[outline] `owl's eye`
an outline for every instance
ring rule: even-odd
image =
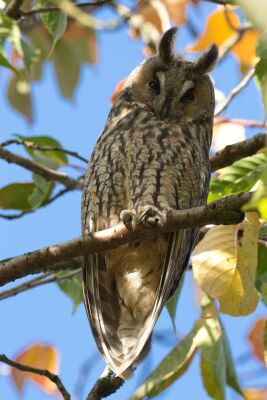
[[[195,99],[194,89],[192,88],[190,89],[181,97],[180,101],[185,104],[186,103],[190,103],[194,101]]]
[[[153,90],[154,93],[158,95],[160,92],[160,84],[158,80],[154,79],[155,80],[151,80],[149,83],[149,87]]]

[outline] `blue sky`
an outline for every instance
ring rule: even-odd
[[[70,101],[63,100],[59,95],[51,65],[46,65],[42,80],[33,85],[33,92],[35,111],[35,122],[30,126],[23,117],[13,111],[5,100],[5,91],[8,75],[6,71],[1,72],[0,81],[1,95],[1,142],[10,138],[13,133],[19,133],[23,135],[48,135],[57,138],[65,148],[72,149],[89,158],[94,144],[104,125],[110,106],[110,97],[119,81],[126,76],[143,58],[141,42],[130,40],[126,27],[114,32],[105,32],[97,34],[98,44],[98,65],[83,68],[74,99]],[[74,393],[81,368],[89,360],[93,361],[84,388],[84,397],[104,368],[104,364],[97,352],[82,305],[73,316],[71,301],[54,285],[47,285],[0,302],[1,327],[0,332],[0,352],[12,358],[26,346],[34,342],[40,342],[52,344],[59,350],[61,357],[60,375],[69,392]],[[73,191],[50,206],[15,221],[0,220],[0,259],[16,255],[42,247],[71,239],[80,235],[80,207],[81,193]],[[111,397],[111,399],[126,399],[178,340],[173,334],[169,317],[164,309],[154,332],[163,332],[169,339],[167,345],[161,345],[154,340],[150,356],[136,371],[134,379],[126,383],[122,389]],[[195,400],[204,400],[209,398],[202,386],[199,370],[199,359],[196,357],[188,372],[158,398],[168,400],[185,397]],[[194,321],[200,313],[195,301],[194,287],[191,272],[187,272],[186,278],[177,312],[176,323],[178,332],[182,337],[192,328]],[[225,115],[237,118],[263,120],[263,111],[260,100],[260,95],[253,81],[232,103]],[[235,358],[249,351],[246,339],[247,332],[255,319],[266,312],[260,305],[254,314],[246,318],[223,317]],[[237,61],[230,55],[216,70],[212,75],[217,87],[226,93],[240,81]],[[12,182],[31,180],[28,172],[0,160],[1,171],[0,180],[0,187]],[[14,400],[19,397],[7,377],[0,375],[0,398],[6,400]],[[204,3],[200,12],[192,12],[193,19],[200,31],[204,28],[205,15],[215,7]],[[44,400],[50,398],[30,383],[26,388],[23,399],[28,400]],[[193,41],[186,28],[182,28],[178,38],[177,51],[183,51],[184,47]],[[259,384],[260,380],[250,381],[246,378],[244,382],[247,386]],[[229,391],[229,399],[237,399],[236,395]],[[257,368],[257,364],[251,363],[247,370]],[[242,365],[240,372],[247,369]],[[67,171],[72,174],[72,170],[68,167]],[[13,149],[21,153],[21,149]]]

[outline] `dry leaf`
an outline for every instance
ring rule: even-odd
[[[224,148],[228,145],[229,145],[242,141],[246,139],[245,133],[245,129],[242,125],[230,122],[224,122],[226,123],[222,123],[214,125],[213,130],[213,135],[212,150],[216,152]]]
[[[48,346],[38,343],[32,345],[24,350],[16,357],[14,361],[29,366],[36,368],[42,369],[46,369],[55,374],[58,374],[59,366],[59,358],[57,350],[53,346]],[[27,379],[33,381],[37,385],[44,391],[49,394],[53,394],[57,392],[57,388],[55,384],[51,382],[48,378],[40,375],[27,372],[21,371],[15,368],[11,368],[11,374],[12,378],[15,385],[19,391],[23,391],[24,384]]]
[[[255,286],[255,278],[257,263],[257,241],[259,225],[258,214],[254,212],[248,212],[244,221],[240,225],[217,226],[210,229],[202,240],[196,247],[192,259],[193,271],[195,278],[200,286],[206,293],[220,301],[220,311],[232,315],[246,315],[255,310],[258,300],[258,296]]]
[[[251,329],[248,335],[248,341],[249,341],[251,346],[252,346],[253,353],[258,360],[259,360],[265,364],[264,359],[264,342],[263,337],[265,324],[266,322],[266,318],[259,318],[255,323]]]
[[[237,33],[234,28],[239,28],[241,25],[238,15],[232,10],[228,9],[226,17],[224,8],[219,7],[216,11],[209,15],[204,32],[197,39],[195,43],[187,48],[190,51],[204,51],[211,43],[215,43],[220,47],[230,38]],[[245,70],[256,63],[256,45],[259,33],[256,29],[246,31],[241,39],[231,50],[231,51],[236,57],[240,64],[240,68],[243,73]]]

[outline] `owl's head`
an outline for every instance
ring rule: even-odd
[[[218,49],[215,44],[211,45],[195,62],[189,62],[175,56],[173,49],[173,45],[177,30],[177,28],[172,28],[165,32],[159,44],[158,54],[145,61],[134,70],[128,79],[127,86],[130,89],[134,102],[147,107],[156,114],[159,119],[172,118],[187,119],[212,118],[214,110],[214,90],[210,79],[207,74],[212,70],[216,62],[218,55]]]

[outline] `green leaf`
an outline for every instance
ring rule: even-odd
[[[262,31],[266,29],[267,23],[267,5],[266,0],[235,0],[235,4],[237,4],[243,9],[247,16],[254,26]]]
[[[197,335],[199,338],[199,348],[201,352],[201,369],[204,387],[209,395],[216,400],[225,400],[226,371],[226,363],[225,359],[222,332],[220,325],[219,320],[215,318],[203,318],[198,321],[198,331]]]
[[[257,64],[255,68],[255,74],[256,82],[260,89],[262,94],[262,100],[264,105],[265,111],[265,115],[267,115],[267,59],[261,59]]]
[[[24,211],[28,211],[32,209],[32,207],[29,201],[29,196],[31,196],[35,188],[34,183],[28,182],[24,183],[14,183],[6,186],[0,189],[0,208],[5,209],[11,209]]]
[[[44,24],[53,37],[53,41],[52,48],[50,52],[50,55],[53,50],[55,45],[58,40],[64,33],[66,29],[67,25],[67,17],[65,13],[61,12],[50,12],[46,13],[41,13],[40,16]],[[48,0],[40,0],[37,2],[37,6],[41,8],[46,8],[54,5],[54,2],[52,2]]]
[[[258,247],[258,263],[257,268],[256,283],[256,287],[258,291],[261,295],[261,297],[266,306],[267,306],[267,249],[263,244],[259,244]]]
[[[72,300],[73,304],[73,314],[77,309],[77,308],[83,301],[82,282],[82,278],[81,274],[77,274],[73,278],[64,280],[57,282],[57,284],[62,291]],[[63,276],[70,272],[71,271],[65,270],[64,272],[60,272],[57,276]]]
[[[35,174],[33,174],[33,179],[36,186],[35,187],[33,192],[28,198],[28,200],[30,204],[32,209],[35,209],[39,207],[47,200],[48,200],[52,192],[54,186],[53,182],[49,182],[39,175]]]
[[[267,28],[262,34],[259,39],[257,44],[256,51],[257,56],[261,58],[262,59],[267,59]]]
[[[8,61],[5,51],[4,45],[4,41],[2,40],[0,40],[0,65],[1,65],[12,70],[16,75],[19,75],[19,71]]]
[[[173,296],[169,299],[165,306],[166,306],[167,309],[171,319],[174,331],[175,336],[176,334],[176,330],[175,319],[177,306],[180,296],[184,280],[184,275],[183,275],[181,280],[179,283],[178,287],[175,292]]]
[[[210,191],[208,201],[210,202],[216,199],[225,195],[238,193],[243,191],[247,191],[251,190],[254,185],[261,179],[263,171],[265,170],[267,163],[267,152],[256,154],[252,156],[244,158],[234,163],[230,166],[222,169],[218,171],[218,175],[216,177],[212,177],[210,187]]]
[[[243,397],[244,397],[242,390],[238,381],[238,380],[233,360],[230,346],[228,338],[226,334],[226,332],[221,322],[220,321],[223,336],[222,337],[223,339],[224,353],[226,364],[226,384],[238,393]]]
[[[178,345],[167,355],[155,370],[137,390],[131,398],[130,400],[140,400],[146,398],[150,398],[158,394],[168,387],[180,376],[186,371],[191,362],[196,350],[196,344],[194,339],[195,335],[195,331],[193,331],[180,341]]]
[[[22,92],[18,90],[19,88],[19,83],[20,81],[16,75],[13,75],[9,83],[7,95],[10,103],[16,110],[22,114],[27,118],[29,122],[32,122],[32,103],[31,96],[29,92]]]
[[[32,149],[25,147],[25,149],[31,157],[33,157],[36,162],[40,164],[48,167],[54,169],[58,168],[59,166],[66,165],[68,161],[66,154],[62,152],[54,150],[44,151]],[[55,139],[51,137],[47,136],[30,136],[14,135],[21,139],[29,142],[39,146],[46,146],[62,148],[61,144]]]
[[[27,70],[29,72],[33,63],[37,62],[39,55],[39,51],[30,47],[22,38],[20,28],[17,22],[7,17],[1,10],[0,15],[0,39],[4,39],[9,41],[14,47],[18,54],[22,59]]]

